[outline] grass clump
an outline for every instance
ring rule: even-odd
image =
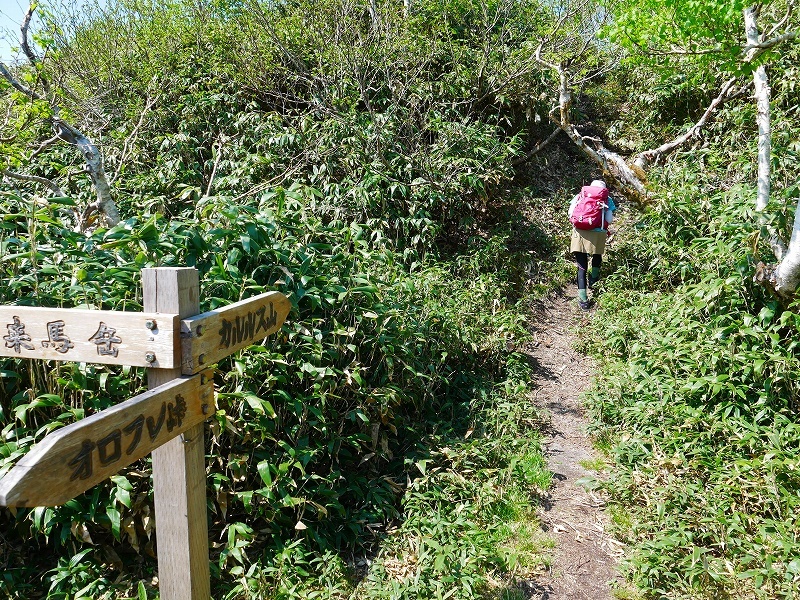
[[[539,434],[526,417],[534,410],[526,384],[528,372],[521,362],[516,365],[517,376],[522,378],[481,394],[474,405],[474,421],[458,423],[452,429],[438,432],[424,440],[427,449],[424,459],[408,458],[419,473],[403,496],[404,521],[388,537],[358,592],[370,598],[468,598],[483,597],[512,582],[515,576],[528,576],[545,563],[552,542],[541,535],[531,501],[549,487],[551,475],[539,450]]]

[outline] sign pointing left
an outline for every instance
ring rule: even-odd
[[[207,419],[214,411],[213,371],[209,370],[194,376],[181,377],[49,434],[19,461],[0,481],[0,506],[32,507],[37,506],[56,506],[64,503],[146,455],[156,448]]]
[[[168,369],[180,365],[179,322],[178,315],[169,314],[11,306],[0,306],[0,356],[23,358],[125,365]]]

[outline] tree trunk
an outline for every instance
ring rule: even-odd
[[[755,280],[766,285],[774,291],[776,295],[784,299],[793,296],[800,283],[800,203],[796,206],[792,234],[788,249],[778,236],[770,232],[770,244],[778,261],[777,265],[760,266],[756,273]],[[771,177],[771,145],[770,90],[766,70],[763,65],[759,65],[754,72],[754,92],[757,108],[758,142],[758,173],[756,207],[757,211],[762,214],[761,223],[765,223],[764,212],[769,204]],[[762,44],[757,23],[759,7],[755,5],[744,9],[745,31],[749,50],[746,59],[751,62],[757,57]]]
[[[111,195],[111,190],[104,169],[102,155],[94,144],[81,132],[60,120],[56,119],[53,125],[59,138],[78,147],[85,159],[87,170],[95,189],[97,198],[96,207],[102,212],[109,227],[116,225],[120,220],[118,209]],[[87,210],[86,215],[91,213]]]
[[[758,188],[756,204],[757,211],[765,211],[770,198],[771,158],[770,90],[765,67],[761,64],[755,71],[753,76],[754,86],[754,95],[757,107],[758,143]],[[755,48],[748,53],[747,60],[752,60],[760,41],[757,23],[758,11],[758,6],[752,6],[744,9],[745,30],[748,47]]]
[[[786,297],[792,296],[800,284],[800,202],[796,208],[792,234],[788,250],[783,258],[771,274],[770,281],[775,291],[779,296]]]

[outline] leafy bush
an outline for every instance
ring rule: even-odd
[[[3,223],[3,288],[21,302],[109,309],[141,310],[139,268],[188,264],[201,270],[202,309],[209,309],[269,289],[281,289],[292,301],[291,315],[279,335],[223,361],[218,367],[218,409],[211,428],[209,474],[215,571],[233,598],[266,578],[277,595],[290,564],[294,579],[305,570],[334,568],[320,558],[334,552],[368,552],[392,521],[412,513],[413,495],[401,503],[408,475],[416,479],[431,425],[452,420],[463,436],[464,420],[488,418],[492,411],[469,406],[480,389],[510,377],[505,366],[507,350],[526,338],[524,320],[508,300],[524,283],[525,272],[504,261],[504,238],[475,239],[472,257],[415,268],[411,274],[381,232],[356,223],[324,222],[304,208],[317,197],[317,190],[297,186],[266,192],[257,203],[236,205],[222,198],[205,198],[188,218],[130,218],[113,229],[77,234],[63,222],[70,213],[57,207],[28,209],[17,194],[6,195],[7,216]],[[101,573],[84,543],[94,543],[116,565],[130,564],[130,553],[153,554],[153,507],[146,462],[141,462],[61,507],[2,513],[4,526],[74,563],[49,577],[53,592],[77,593],[81,579],[76,573]],[[143,388],[142,374],[135,369],[66,363],[49,364],[3,360],[1,473],[49,431],[132,396]],[[546,485],[534,434],[517,439],[518,407],[506,433],[501,425],[475,434],[464,451],[485,479],[507,472],[508,486]],[[524,396],[524,374],[514,374],[515,387],[490,393],[510,409]],[[19,554],[17,582],[50,560],[40,554]],[[91,576],[93,595],[102,595],[103,578]]]

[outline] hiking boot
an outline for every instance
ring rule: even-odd
[[[579,307],[583,310],[588,310],[591,308],[592,302],[591,300],[583,301],[579,299],[578,301]]]

